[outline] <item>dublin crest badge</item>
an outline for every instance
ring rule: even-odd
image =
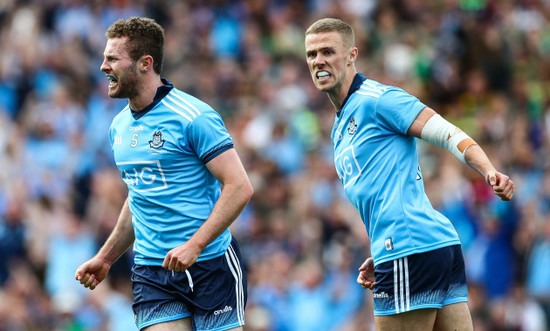
[[[153,139],[149,141],[150,147],[156,149],[157,149],[163,146],[165,141],[165,140],[162,139],[162,132],[160,131],[156,132],[155,132],[153,136]]]
[[[349,135],[354,135],[356,133],[357,129],[357,123],[356,125],[355,120],[353,116],[350,120],[349,125],[347,130]]]

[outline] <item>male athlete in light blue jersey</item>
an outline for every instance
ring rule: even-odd
[[[515,185],[508,177],[495,169],[483,151],[472,139],[421,102],[401,89],[381,84],[358,73],[355,67],[358,51],[355,45],[353,28],[339,19],[326,18],[316,21],[307,29],[305,40],[307,62],[315,85],[319,90],[326,92],[336,111],[335,121],[331,136],[334,148],[334,160],[337,173],[350,200],[357,209],[366,226],[371,242],[371,258],[367,259],[359,269],[358,283],[373,290],[375,322],[376,330],[473,330],[472,322],[467,303],[467,287],[462,253],[459,238],[451,222],[433,208],[425,193],[416,150],[416,137],[447,149],[459,159],[479,172],[502,200],[511,200]]]
[[[108,39],[101,68],[109,80],[109,96],[115,98],[128,98],[128,105],[113,120],[109,133],[115,161],[130,192],[113,231],[97,255],[77,268],[75,278],[86,287],[93,289],[105,278],[112,264],[133,244],[135,259],[132,275],[136,324],[140,330],[242,330],[247,295],[245,274],[238,247],[228,228],[242,210],[252,195],[252,188],[221,117],[207,104],[173,87],[171,83],[161,78],[164,37],[164,29],[151,19],[134,17],[127,20],[118,20],[105,32]]]
[[[135,234],[134,250],[136,264],[162,266],[165,257],[170,250],[188,241],[210,215],[212,208],[220,193],[220,184],[204,164],[233,147],[232,140],[224,126],[221,117],[207,104],[175,88],[168,81],[163,80],[164,85],[159,88],[155,101],[146,108],[138,112],[132,111],[128,106],[113,119],[109,134],[115,161],[129,189],[129,206],[132,214]],[[197,261],[207,260],[224,254],[231,241],[230,229],[225,229],[222,233],[203,249]]]
[[[343,184],[346,193],[358,211],[368,230],[368,234],[372,241],[371,250],[375,265],[417,253],[421,253],[447,246],[460,244],[458,236],[451,222],[432,207],[425,193],[421,174],[419,169],[415,138],[407,134],[408,129],[418,115],[426,106],[416,98],[397,88],[386,86],[357,74],[351,86],[352,92],[336,118],[332,133],[336,171]]]

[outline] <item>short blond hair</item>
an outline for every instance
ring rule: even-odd
[[[350,25],[343,21],[339,19],[333,18],[324,18],[316,21],[306,30],[305,35],[321,33],[332,32],[338,32],[342,39],[343,43],[346,48],[353,47],[355,46],[355,37],[353,29]]]

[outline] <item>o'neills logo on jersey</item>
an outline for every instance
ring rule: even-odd
[[[232,307],[226,305],[223,309],[218,310],[214,311],[214,315],[218,315],[220,314],[229,312],[233,310]]]
[[[135,126],[131,126],[129,127],[129,131],[143,131],[144,129],[143,125],[139,124],[141,125]]]
[[[379,292],[381,293],[373,293],[373,298],[376,299],[389,298],[389,297],[388,293],[384,292]]]
[[[162,132],[160,131],[154,133],[153,138],[149,143],[151,148],[157,149],[163,146],[165,141],[165,140],[162,139]]]

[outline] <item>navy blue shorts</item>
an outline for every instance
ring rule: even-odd
[[[426,308],[441,308],[445,305],[461,302],[467,302],[467,288],[463,255],[460,244],[441,248],[427,252],[416,254],[379,264],[375,268],[376,283],[373,290],[374,312],[376,316],[397,314],[412,310]]]
[[[209,260],[197,262],[183,272],[174,272],[162,267],[152,266],[134,265],[132,272],[132,277],[134,301],[133,307],[137,328],[142,329],[151,325],[191,317],[194,330],[226,330],[244,325],[244,311],[247,299],[247,284],[245,272],[242,264],[237,242],[233,239],[225,254],[219,257]]]

